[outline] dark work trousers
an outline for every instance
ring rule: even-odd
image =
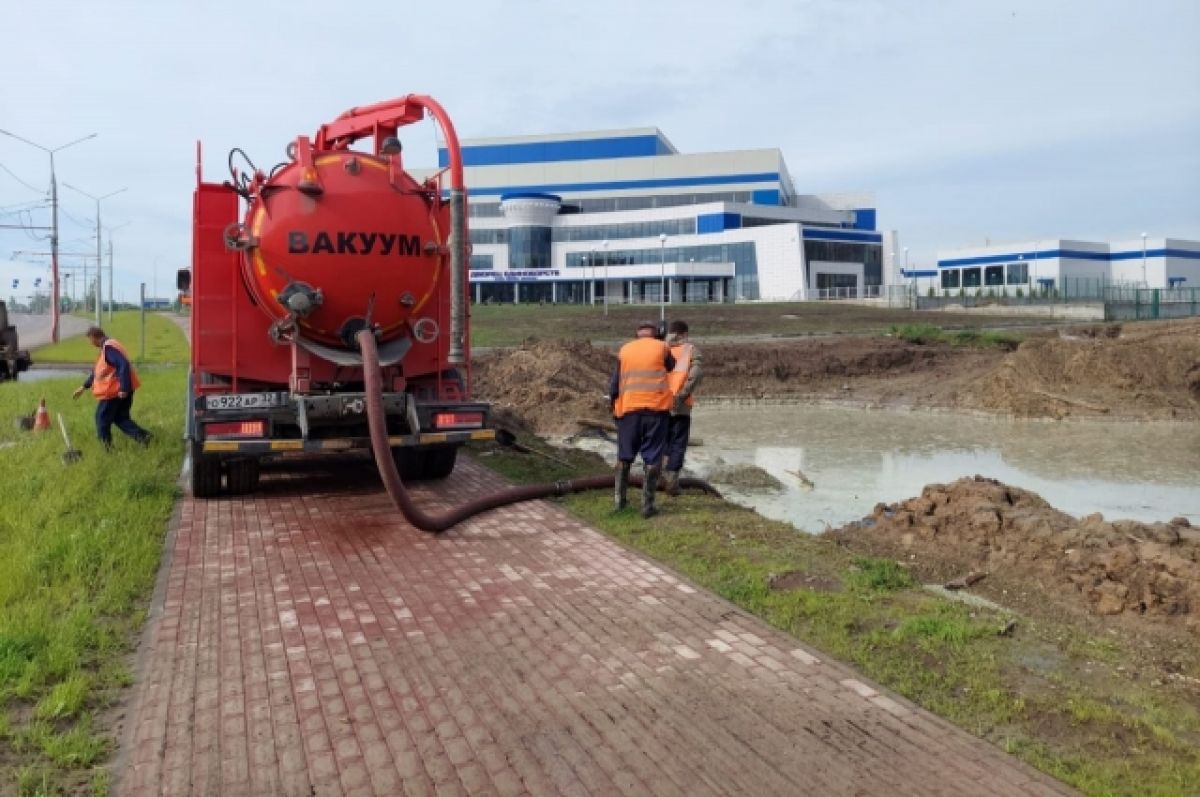
[[[669,418],[669,413],[665,411],[637,410],[627,413],[617,420],[618,436],[618,460],[622,462],[633,462],[639,453],[647,466],[660,466],[665,449]]]
[[[145,442],[150,434],[131,419],[130,412],[134,394],[130,393],[124,398],[117,398],[98,401],[95,415],[96,429],[99,440],[107,447],[111,445],[112,439],[111,428],[114,424],[124,433],[138,442]]]
[[[691,416],[686,414],[670,416],[667,439],[667,458],[666,471],[682,471],[687,446],[690,434]]]

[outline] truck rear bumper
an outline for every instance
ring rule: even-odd
[[[365,437],[349,438],[307,439],[254,439],[242,440],[212,439],[204,440],[199,448],[203,454],[215,454],[262,455],[285,452],[327,452],[370,448],[370,439]],[[494,440],[497,432],[493,429],[476,429],[472,430],[445,432],[428,432],[417,435],[396,435],[388,438],[389,445],[393,447],[441,445],[460,445],[471,441]]]

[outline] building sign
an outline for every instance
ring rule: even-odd
[[[500,271],[478,270],[470,271],[469,280],[474,281],[535,281],[548,278],[557,278],[561,272],[557,269],[536,269],[532,270],[508,270]]]

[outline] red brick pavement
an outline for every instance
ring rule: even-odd
[[[330,460],[269,478],[256,497],[198,502],[185,499],[144,646],[139,684],[118,774],[121,795],[700,795],[994,795],[1071,793],[1067,788],[895,696],[603,536],[549,503],[531,502],[482,515],[438,537],[415,530],[393,512],[368,464]],[[415,489],[426,505],[448,505],[503,485],[480,466],[463,462],[447,482]]]

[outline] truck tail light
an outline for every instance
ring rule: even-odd
[[[263,437],[265,430],[265,422],[261,420],[222,422],[205,424],[206,438],[220,438]]]
[[[433,424],[435,429],[458,429],[479,428],[483,427],[484,417],[483,412],[439,412],[433,414]]]

